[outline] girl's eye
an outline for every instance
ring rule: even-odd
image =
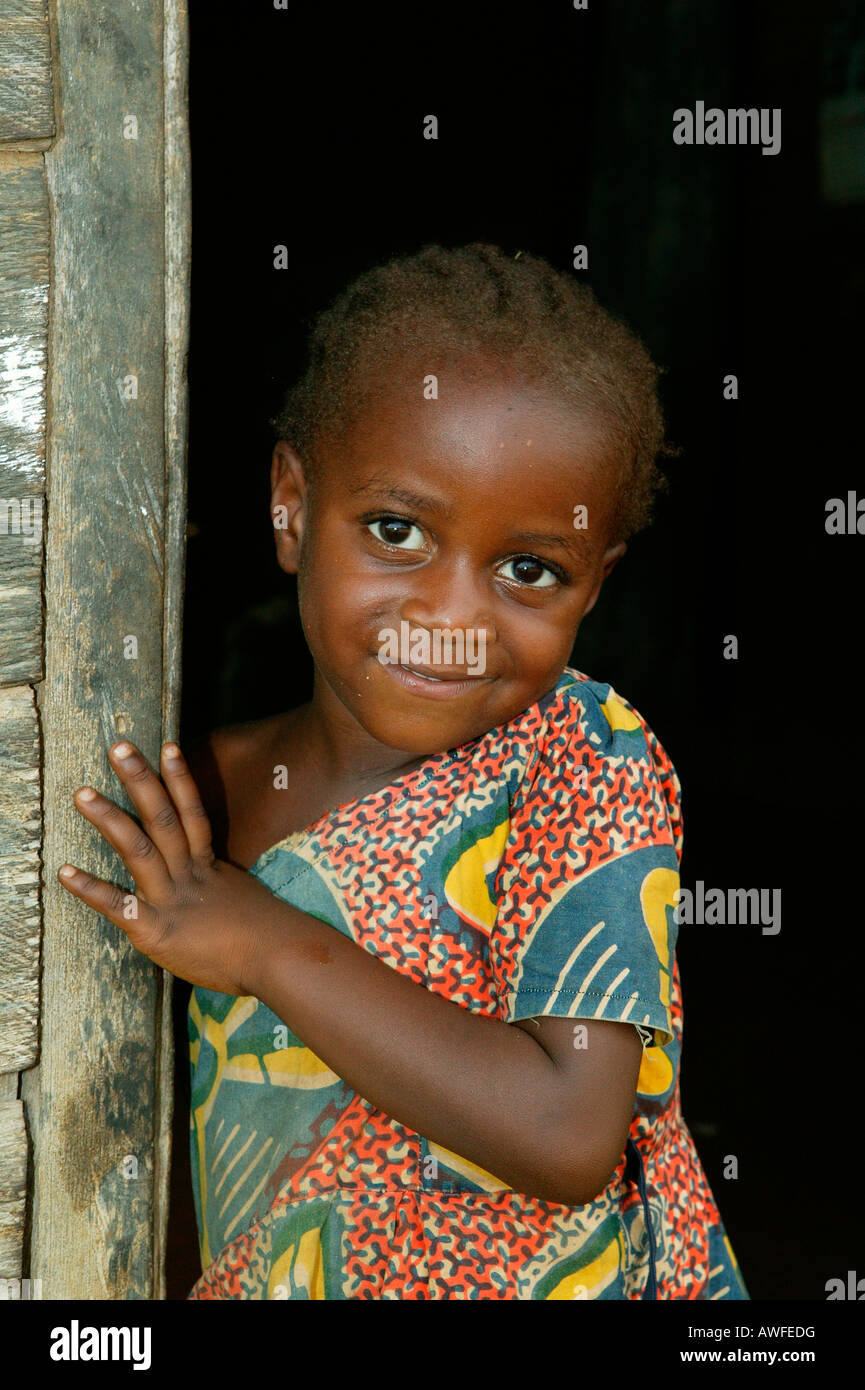
[[[522,556],[506,561],[503,570],[512,565],[515,572],[511,575],[503,574],[503,578],[516,580],[520,584],[538,589],[552,587],[560,581],[557,574],[534,556]]]
[[[391,546],[409,550],[419,550],[424,548],[424,539],[423,534],[418,526],[404,518],[396,517],[384,517],[371,522],[368,528],[377,539]]]

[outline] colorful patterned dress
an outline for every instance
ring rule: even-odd
[[[344,1083],[261,1002],[194,988],[190,1005],[192,1174],[203,1272],[189,1295],[193,1299],[748,1299],[747,1292],[680,1107],[679,1070],[682,1018],[674,918],[682,837],[679,782],[670,760],[639,714],[608,686],[567,668],[551,691],[519,716],[468,743],[432,756],[385,788],[340,807],[266,851],[249,871],[283,900],[330,924],[409,978],[474,1012],[509,1021],[547,1015],[574,1018],[575,1046],[581,1046],[579,1019],[626,1021],[640,1028],[643,1055],[628,1146],[607,1188],[590,1204],[575,1208],[521,1194],[472,1162],[399,1124]]]

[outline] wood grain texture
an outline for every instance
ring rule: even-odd
[[[38,696],[43,731],[45,792],[42,1035],[39,1064],[21,1078],[35,1160],[29,1276],[42,1279],[48,1297],[82,1299],[147,1299],[159,1288],[152,1269],[156,1212],[157,1069],[165,1052],[159,973],[116,928],[63,892],[55,877],[64,858],[118,883],[130,883],[121,864],[71,806],[72,790],[86,780],[128,806],[107,762],[107,748],[126,734],[155,762],[162,736],[164,607],[166,588],[165,266],[163,0],[108,6],[98,0],[80,0],[57,8],[57,47],[63,103],[59,137],[45,159],[55,216],[49,384],[49,475],[46,562],[46,665]],[[168,568],[178,563],[170,542]]]
[[[164,19],[165,251],[165,347],[166,499],[163,649],[163,739],[179,738],[182,643],[183,593],[186,547],[187,449],[187,371],[189,340],[191,219],[191,179],[188,107],[189,38],[186,0],[166,0]],[[160,971],[161,992],[158,1000],[154,1198],[154,1297],[165,1298],[166,1240],[169,1210],[174,1063],[172,977]]]
[[[40,798],[39,731],[33,690],[28,686],[0,690],[0,1073],[19,1071],[32,1065],[36,1058],[39,996],[39,951],[40,929],[39,902]],[[4,1191],[0,1184],[0,1201]]]
[[[0,152],[0,686],[42,679],[42,618],[41,585],[45,449],[46,371],[50,226],[43,156]]]
[[[50,61],[50,42],[47,0],[3,0],[0,16],[0,141],[49,140],[54,134],[53,94]]]
[[[28,1151],[22,1102],[15,1100],[0,1100],[0,1279],[20,1278],[22,1271],[22,1249],[25,1212],[27,1157]]]

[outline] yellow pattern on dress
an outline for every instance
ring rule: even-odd
[[[670,1017],[670,1000],[671,982],[668,929],[666,912],[667,906],[675,909],[677,902],[676,893],[680,885],[679,872],[659,866],[649,872],[641,884],[640,897],[643,916],[651,936],[659,962],[659,985],[660,999],[667,1012],[668,1028],[672,1032]],[[637,1087],[639,1094],[662,1095],[670,1086],[673,1076],[673,1067],[663,1048],[656,1046],[644,1047]]]
[[[609,1243],[594,1260],[578,1270],[565,1276],[552,1290],[547,1296],[547,1301],[594,1299],[598,1297],[605,1287],[614,1282],[624,1262],[624,1251],[621,1234],[617,1233]]]
[[[496,869],[501,859],[510,829],[510,822],[506,819],[489,834],[477,840],[464,851],[447,875],[444,885],[445,895],[452,908],[466,921],[489,933],[495,924],[497,909],[490,896],[485,876]]]

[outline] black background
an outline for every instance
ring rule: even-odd
[[[625,316],[666,370],[662,391],[670,438],[681,447],[653,527],[634,539],[581,630],[571,664],[621,691],[644,715],[672,757],[684,786],[684,883],[782,889],[782,931],[769,937],[756,926],[682,926],[678,946],[685,1001],[682,1103],[752,1299],[825,1300],[825,1281],[856,1267],[858,1048],[861,912],[857,902],[862,776],[859,687],[861,537],[825,534],[825,502],[860,484],[864,207],[825,203],[819,180],[819,101],[844,82],[832,60],[852,32],[850,4],[596,1],[583,13],[568,3],[403,6],[246,3],[242,6],[191,0],[193,220],[189,538],[182,737],[290,707],[309,696],[310,670],[289,580],[274,564],[269,502],[270,419],[301,362],[308,319],[364,268],[431,242],[493,241],[514,253],[524,248],[587,280],[606,306]],[[782,149],[773,157],[754,147],[679,147],[672,143],[672,112],[695,104],[782,108]],[[177,987],[179,1062],[169,1296],[182,1299],[199,1273],[191,1215],[183,985]],[[571,270],[574,244],[588,244],[588,271]],[[739,400],[722,399],[725,374],[738,375]],[[423,117],[438,116],[439,140],[422,138]],[[275,245],[288,246],[289,270],[273,269]],[[738,661],[722,658],[726,635],[738,636]],[[738,1157],[738,1179],[723,1177],[725,1154]]]

